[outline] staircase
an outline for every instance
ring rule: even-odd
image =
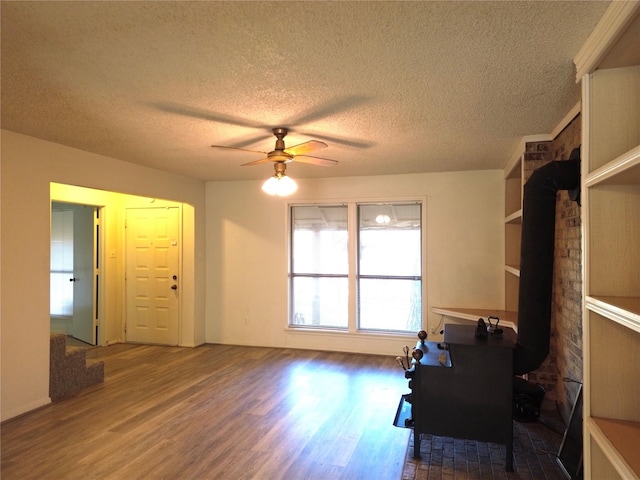
[[[73,394],[87,387],[100,383],[104,381],[104,361],[86,360],[86,349],[81,347],[66,347],[66,335],[53,333],[50,338],[50,375],[49,394],[52,401],[56,401]]]

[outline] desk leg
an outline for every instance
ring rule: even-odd
[[[414,428],[413,432],[414,438],[414,453],[413,458],[415,459],[419,459],[421,458],[420,453],[420,449],[421,437],[419,433]]]

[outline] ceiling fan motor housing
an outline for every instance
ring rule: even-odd
[[[277,161],[274,163],[274,167],[276,174],[277,177],[281,177],[285,175],[286,167],[286,165],[284,161]]]
[[[287,128],[280,127],[278,128],[273,128],[272,131],[275,136],[276,136],[277,140],[276,139],[275,149],[276,151],[280,150],[281,151],[285,149],[284,137],[286,136],[288,132]]]

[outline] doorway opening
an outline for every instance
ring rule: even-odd
[[[100,284],[100,208],[93,206],[52,201],[51,210],[50,300],[50,311],[51,333],[63,333],[69,338],[87,345],[96,345],[98,341]]]
[[[182,346],[195,346],[196,290],[201,288],[196,285],[195,218],[195,208],[191,205],[171,200],[148,197],[52,182],[50,186],[51,204],[60,207],[87,207],[96,210],[97,224],[94,230],[96,255],[96,282],[94,290],[94,316],[95,345],[104,346],[128,342],[176,344]],[[155,333],[160,333],[166,324],[171,334],[170,341],[154,338],[131,339],[132,330],[137,328],[140,334],[144,326],[144,314],[140,309],[133,317],[130,304],[141,299],[145,294],[154,295],[159,293],[147,306],[138,304],[137,308],[147,308],[149,325],[155,326]],[[139,266],[149,254],[149,266],[155,265],[155,276],[149,275],[149,282],[145,283],[140,268],[135,272],[128,271],[128,265],[135,260]],[[128,239],[146,232],[152,236],[148,238],[151,248],[146,250],[127,244]],[[177,252],[178,264],[166,263],[168,268],[167,293],[164,290],[159,269],[163,267],[165,258],[172,261]],[[159,212],[147,218],[132,218],[133,212]],[[164,220],[162,212],[171,213],[174,221]],[[69,281],[77,275],[67,276],[67,284],[80,283]],[[155,288],[145,288],[155,282]],[[175,228],[177,210],[177,234]],[[161,242],[165,242],[166,248],[162,248]]]

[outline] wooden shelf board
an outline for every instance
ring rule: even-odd
[[[517,224],[522,222],[522,209],[520,209],[510,214],[505,217],[505,223],[513,223]]]
[[[586,303],[587,308],[639,333],[640,333],[640,297],[625,297],[603,296],[587,296]]]
[[[585,180],[585,185],[590,188],[597,185],[634,184],[640,184],[640,145],[636,147],[601,167],[588,174]]]
[[[593,437],[603,450],[615,468],[622,474],[624,478],[640,479],[640,455],[638,455],[638,445],[640,445],[640,422],[592,417],[587,417],[587,426]]]
[[[520,276],[520,266],[518,265],[505,265],[505,271],[506,271],[518,277]]]
[[[478,318],[482,318],[486,319],[489,316],[494,316],[500,318],[500,326],[505,326],[514,329],[517,333],[517,312],[493,309],[469,308],[445,307],[432,307],[432,313],[448,316],[455,318],[477,322]]]

